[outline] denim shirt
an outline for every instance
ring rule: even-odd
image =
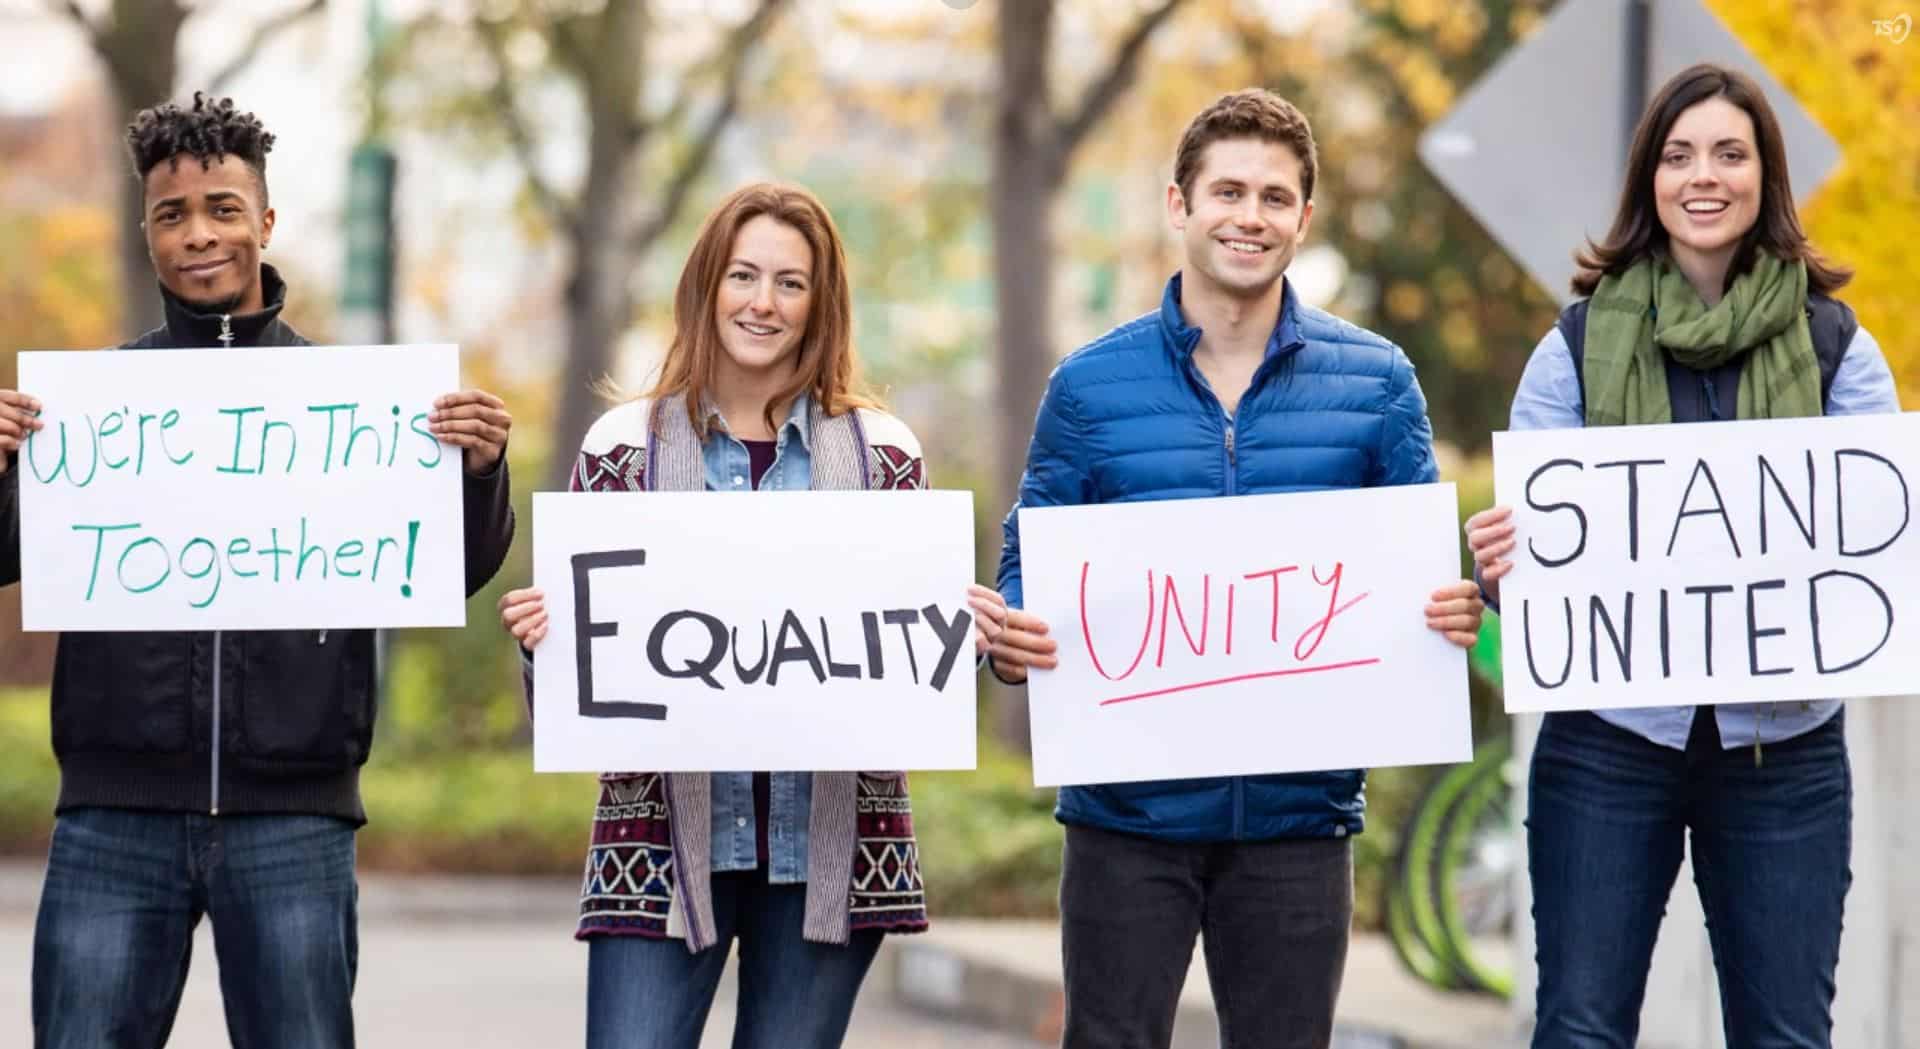
[[[1509,426],[1514,431],[1584,427],[1584,404],[1570,349],[1556,325],[1536,346],[1515,392]],[[1894,379],[1877,341],[1863,328],[1858,329],[1843,356],[1828,392],[1825,416],[1896,413],[1900,410]],[[1839,699],[1805,702],[1723,704],[1714,710],[1723,749],[1758,744],[1768,744],[1799,736],[1825,723],[1840,709]],[[1684,751],[1696,712],[1693,706],[1599,710],[1593,712],[1606,721],[1664,747]]]
[[[807,876],[808,838],[812,781],[810,772],[774,772],[770,778],[768,833],[768,881],[777,884],[805,883]],[[757,869],[756,818],[751,772],[716,772],[711,774],[711,872],[748,871]],[[804,392],[795,401],[776,435],[775,460],[761,481],[760,490],[808,490],[811,483],[809,418],[810,400]],[[749,453],[744,445],[732,436],[717,408],[708,406],[709,435],[703,446],[707,491],[753,491]]]

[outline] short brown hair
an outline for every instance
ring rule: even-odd
[[[1206,148],[1216,141],[1239,138],[1252,138],[1289,147],[1300,161],[1303,200],[1312,200],[1317,168],[1317,151],[1308,119],[1294,104],[1265,88],[1250,88],[1225,94],[1197,115],[1183,132],[1176,151],[1174,181],[1191,211],[1193,186]]]
[[[836,416],[854,408],[879,406],[860,379],[852,342],[851,296],[842,239],[826,207],[812,193],[797,186],[762,182],[747,185],[730,194],[705,220],[679,278],[674,309],[675,332],[656,383],[645,396],[652,399],[684,393],[691,424],[704,439],[707,428],[701,405],[712,382],[715,359],[722,353],[713,304],[731,256],[735,235],[753,218],[764,215],[794,229],[809,243],[813,261],[813,293],[794,377],[766,407],[765,425],[774,430],[773,405],[807,391],[825,415]]]

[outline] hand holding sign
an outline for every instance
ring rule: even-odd
[[[1463,648],[1472,648],[1476,642],[1485,607],[1478,595],[1478,586],[1470,581],[1458,581],[1434,591],[1424,609],[1428,628],[1442,634],[1452,643]]]
[[[37,417],[42,408],[39,401],[33,397],[11,390],[0,390],[0,475],[6,471],[10,454],[18,450],[28,435],[43,428],[43,424]]]
[[[1027,682],[1030,667],[1049,671],[1057,666],[1057,642],[1047,636],[1050,627],[1038,615],[1022,610],[1012,610],[1007,617],[1004,630],[993,646],[993,659],[996,670],[1002,678],[1016,684]]]
[[[1005,629],[1008,613],[1004,598],[995,590],[976,584],[968,584],[969,598],[968,603],[974,615],[976,657],[992,649],[995,640]]]
[[[501,598],[499,605],[503,625],[525,651],[532,653],[547,635],[549,622],[543,592],[536,588],[510,590]]]
[[[1499,602],[1500,580],[1512,570],[1513,564],[1509,556],[1516,547],[1516,530],[1510,506],[1500,505],[1476,513],[1468,519],[1465,528],[1468,545],[1478,568],[1481,586],[1495,602]]]
[[[483,390],[471,389],[441,396],[434,401],[433,409],[428,415],[429,431],[442,442],[463,448],[463,469],[470,476],[483,476],[491,473],[503,454],[512,422],[511,416],[500,398]]]

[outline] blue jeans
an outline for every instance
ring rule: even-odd
[[[56,821],[35,934],[32,979],[32,1007],[36,1049],[156,1049],[167,1042],[187,975],[194,929],[203,913],[211,918],[229,1034],[234,1049],[340,1049],[354,1045],[350,1002],[357,960],[354,827],[336,818],[292,815],[220,817],[192,814],[86,808],[68,811]]]
[[[739,939],[739,994],[733,1049],[838,1049],[845,1035],[859,987],[882,941],[878,930],[855,931],[846,947],[808,942],[802,938],[806,885],[767,883],[764,869],[711,875],[717,944],[695,954],[683,940],[601,935],[589,941],[587,1049],[697,1049],[733,940]]]
[[[1539,974],[1533,1049],[1630,1049],[1635,1043],[1653,947],[1690,831],[1693,865],[1718,977],[1727,1046],[1743,1049],[1828,1049],[1845,896],[1850,885],[1851,784],[1842,713],[1803,735],[1766,746],[1758,768],[1751,748],[1721,749],[1713,719],[1702,709],[1685,752],[1659,746],[1584,712],[1547,714],[1533,756],[1527,824]]]

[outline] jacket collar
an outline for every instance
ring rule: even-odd
[[[785,420],[776,430],[775,439],[778,440],[783,432],[790,430],[797,434],[804,448],[811,452],[813,447],[812,440],[813,419],[811,410],[812,402],[808,391],[803,390],[792,401]],[[728,433],[726,422],[717,405],[710,397],[703,397],[704,414],[710,429]]]
[[[1168,343],[1181,358],[1190,358],[1201,338],[1202,330],[1186,321],[1181,309],[1182,273],[1176,272],[1166,284],[1160,311],[1160,325]],[[1267,361],[1298,348],[1305,343],[1299,329],[1297,296],[1292,282],[1283,279],[1283,294],[1276,325],[1269,339],[1265,355]]]
[[[224,314],[203,312],[175,296],[163,286],[161,287],[166,329],[170,342],[181,348],[207,348],[227,346],[255,346],[260,344],[263,334],[277,321],[285,304],[286,284],[273,266],[262,263],[261,268],[262,293],[265,305],[262,310],[248,314]]]

